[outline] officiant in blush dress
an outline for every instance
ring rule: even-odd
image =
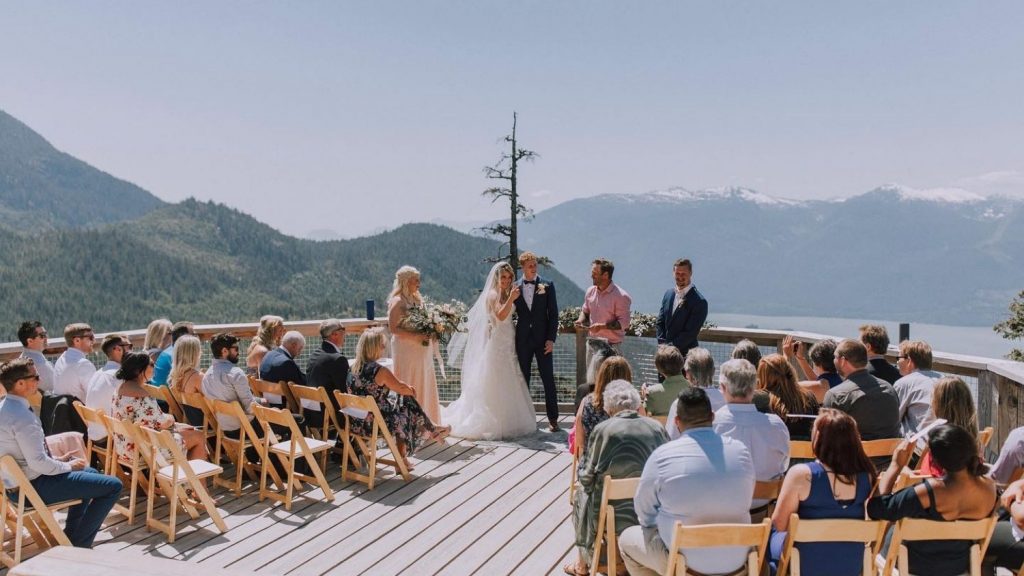
[[[423,345],[425,335],[406,329],[405,322],[411,307],[422,305],[423,301],[419,291],[420,285],[420,273],[416,268],[407,265],[402,267],[396,272],[393,287],[388,299],[388,325],[392,336],[391,341],[394,373],[399,380],[408,384],[414,388],[418,402],[426,415],[436,424],[441,424],[441,412],[432,355],[433,345]]]

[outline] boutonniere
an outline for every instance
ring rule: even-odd
[[[537,285],[537,289],[536,294],[538,295],[542,295],[546,293],[547,284],[541,283]]]

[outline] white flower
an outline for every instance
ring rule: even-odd
[[[547,284],[541,283],[539,285],[538,283],[536,294],[538,295],[542,295],[546,293]]]

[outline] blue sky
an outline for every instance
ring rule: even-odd
[[[742,185],[776,196],[807,198],[850,196],[891,181],[918,188],[960,186],[976,192],[1024,194],[1024,108],[1020,104],[1024,88],[1024,3],[878,2],[430,2],[0,2],[0,107],[46,136],[55,146],[173,202],[189,196],[227,202],[292,235],[328,228],[350,236],[410,221],[487,219],[504,215],[478,194],[490,184],[480,170],[500,155],[499,138],[510,129],[512,110],[519,111],[521,143],[542,155],[520,175],[527,204],[539,210],[575,197],[666,188]]]

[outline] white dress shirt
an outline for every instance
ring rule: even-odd
[[[115,376],[120,364],[109,360],[104,367],[93,375],[87,386],[84,405],[90,408],[102,410],[104,414],[110,415],[112,401],[121,383]],[[94,441],[105,439],[107,435],[106,428],[101,424],[89,423],[88,428],[88,438]]]
[[[72,471],[71,464],[54,459],[48,455],[45,446],[45,437],[39,418],[32,412],[26,399],[12,394],[8,394],[0,400],[0,455],[12,455],[30,481],[42,475],[52,476]],[[3,482],[5,487],[9,489],[16,486],[15,482],[4,475]]]
[[[766,414],[759,412],[753,404],[744,404],[730,403],[716,411],[713,426],[715,431],[723,436],[740,441],[748,448],[752,457],[756,481],[768,481],[784,476],[789,467],[789,450],[790,434],[785,424],[776,414]],[[764,505],[768,501],[759,499],[752,502],[753,507]]]
[[[23,349],[22,358],[27,358],[33,360],[34,365],[40,378],[38,384],[39,390],[43,392],[52,392],[54,388],[54,370],[53,366],[47,358],[39,351],[28,349]]]
[[[634,499],[635,508],[640,526],[647,528],[656,527],[667,549],[671,546],[675,521],[680,521],[685,525],[720,523],[750,523],[749,504],[754,488],[754,470],[749,451],[741,442],[721,436],[708,426],[685,431],[678,439],[662,445],[654,451],[645,464]],[[729,573],[745,563],[747,552],[746,547],[714,547],[716,548],[682,549],[689,567],[706,574]]]
[[[72,395],[84,402],[88,384],[96,369],[83,352],[74,348],[68,348],[57,360],[54,365],[54,373],[55,377],[53,393],[57,395]]]

